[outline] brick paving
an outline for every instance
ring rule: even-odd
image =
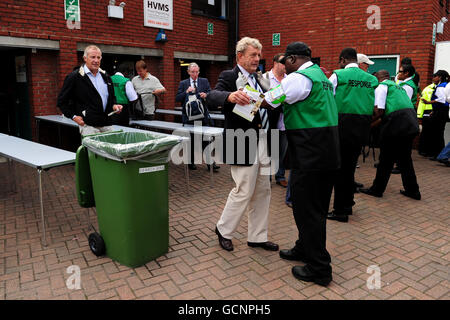
[[[290,272],[294,262],[281,260],[277,252],[270,252],[246,246],[247,220],[243,219],[235,234],[233,253],[220,249],[214,229],[233,184],[228,167],[223,164],[211,187],[208,173],[203,165],[190,173],[191,195],[186,195],[183,167],[171,165],[169,182],[170,194],[169,212],[170,246],[167,254],[138,268],[125,267],[107,257],[98,258],[91,253],[87,239],[88,233],[86,210],[78,206],[75,193],[74,166],[67,166],[53,169],[44,173],[44,202],[47,226],[47,248],[41,245],[40,211],[35,170],[16,163],[17,193],[6,193],[5,186],[0,183],[0,300],[23,299],[229,299],[287,300],[320,299],[393,299],[450,299],[449,268],[450,253],[449,232],[450,209],[449,168],[423,158],[414,151],[414,162],[423,199],[419,202],[400,195],[401,183],[400,175],[392,175],[387,189],[382,199],[357,193],[354,213],[347,224],[333,221],[327,222],[327,246],[332,258],[333,280],[327,288],[296,280]],[[284,204],[285,189],[273,182],[269,237],[283,248],[291,248],[296,238],[296,229],[291,209]],[[356,172],[357,181],[369,186],[375,174],[371,155]],[[66,268],[75,264],[81,268],[81,289],[67,289],[66,282],[70,275]],[[367,280],[372,275],[367,272],[368,266],[379,266],[381,273],[381,289],[368,289]],[[7,174],[5,164],[0,164],[1,181]],[[96,213],[90,210],[90,220],[96,225]]]

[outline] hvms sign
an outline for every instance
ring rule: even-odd
[[[173,30],[173,0],[144,0],[144,26],[151,27]]]

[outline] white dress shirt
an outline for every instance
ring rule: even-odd
[[[445,104],[447,102],[446,98],[446,94],[445,91],[448,86],[448,85],[445,87],[437,87],[435,93],[434,93],[436,97],[435,101],[438,102]]]
[[[281,86],[286,96],[284,103],[291,104],[304,100],[308,97],[312,89],[313,82],[307,77],[303,75],[296,72],[292,72],[285,78],[281,81]],[[309,61],[300,66],[298,70],[303,70],[313,65],[312,61]],[[267,96],[266,101],[274,108],[278,107],[281,104],[274,104],[269,101]]]
[[[388,89],[387,85],[381,85],[385,80],[384,81],[380,83],[380,84],[375,90],[375,106],[379,109],[385,109],[386,101],[388,90]]]
[[[413,95],[414,91],[413,88],[409,85],[407,84],[402,86],[405,90],[408,95],[409,98],[411,99]],[[404,80],[400,80],[398,84],[400,85],[401,83],[406,82],[412,79],[414,77],[410,77]]]
[[[137,93],[136,92],[131,81],[127,81],[125,85],[125,87],[126,95],[129,101],[134,101],[138,99]],[[121,76],[125,76],[120,72],[116,72],[115,74]]]
[[[103,108],[104,112],[105,111],[109,95],[108,90],[107,84],[105,82],[99,71],[97,73],[95,76],[93,74],[85,64],[83,67],[85,72],[100,95],[102,100]]]

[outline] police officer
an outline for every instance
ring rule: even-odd
[[[266,96],[266,100],[273,107],[279,107],[283,101],[285,127],[288,140],[291,165],[293,212],[299,235],[294,247],[280,251],[280,257],[289,260],[296,260],[305,262],[306,266],[294,266],[291,271],[297,279],[318,284],[326,287],[332,279],[332,272],[330,255],[326,249],[326,219],[336,171],[339,167],[340,158],[339,153],[338,122],[337,108],[333,95],[333,86],[319,67],[311,62],[311,50],[304,42],[293,42],[287,46],[285,55],[281,62],[285,64],[287,76],[278,87],[271,90]]]
[[[378,85],[377,78],[359,68],[357,62],[357,53],[355,49],[351,48],[346,48],[342,50],[339,59],[340,70],[335,70],[330,79],[334,88],[335,96],[339,117],[339,131],[341,162],[341,166],[334,187],[334,210],[328,214],[327,218],[331,220],[336,220],[342,222],[348,222],[348,215],[352,215],[352,207],[355,203],[354,200],[355,184],[354,177],[357,161],[363,146],[367,144],[369,138],[370,126],[374,109],[375,93],[375,89]]]
[[[371,187],[366,189],[360,189],[360,192],[377,197],[382,197],[390,177],[391,171],[396,160],[400,170],[404,190],[400,190],[400,193],[406,196],[418,200],[422,198],[419,190],[411,156],[413,141],[419,130],[416,113],[411,100],[404,89],[393,81],[389,80],[389,73],[385,70],[380,70],[376,75],[380,83],[378,87],[375,91],[376,114],[374,120],[382,118],[380,133],[380,161],[377,168],[376,176]]]

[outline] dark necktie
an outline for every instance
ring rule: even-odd
[[[193,83],[196,94],[197,92],[197,87],[196,80],[193,80]]]
[[[267,109],[260,108],[259,111],[262,123],[262,128],[267,132],[269,124],[268,121]],[[255,74],[251,74],[249,77],[252,81],[256,90],[262,93],[263,93],[262,90],[258,84],[254,75]]]

